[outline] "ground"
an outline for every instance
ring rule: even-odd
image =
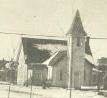
[[[60,88],[54,88],[56,87],[52,88],[42,89],[42,87],[37,87],[33,86],[32,91],[31,93],[31,89],[30,85],[29,87],[18,86],[12,85],[10,87],[10,94],[9,91],[9,85],[5,85],[3,84],[1,85],[0,86],[0,98],[70,98],[69,95],[69,90]],[[97,92],[93,91],[84,91],[76,90],[72,90],[71,95],[72,95],[71,98],[106,98],[106,97],[98,95],[97,96]]]

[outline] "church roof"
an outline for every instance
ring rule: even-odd
[[[67,58],[67,51],[59,51],[57,52],[44,62],[42,63],[45,64],[48,66],[49,65],[53,66],[54,64],[58,62],[66,56]]]
[[[92,56],[91,48],[90,47],[89,43],[90,37],[88,37],[86,38],[85,47],[85,53]]]
[[[89,43],[90,37],[88,37],[86,38],[85,47],[85,57],[86,61],[87,61],[93,65],[95,65],[93,57]]]
[[[68,34],[72,35],[81,36],[79,35],[84,36],[86,36],[86,32],[84,30],[82,22],[79,11],[78,9],[76,12],[76,14],[73,20],[71,27],[68,32],[67,35],[70,35]]]
[[[92,56],[87,54],[85,54],[85,60],[89,62],[90,64],[94,66],[95,64]]]
[[[51,61],[53,61],[56,56],[58,55],[59,51],[55,53],[51,56],[51,57],[42,63],[42,64],[49,65]]]
[[[57,64],[55,63],[57,63],[63,59],[63,58],[67,57],[67,51],[59,51],[54,54],[48,59],[44,62],[41,64],[44,64],[48,66],[53,66]],[[85,59],[84,57],[85,61],[89,62],[92,67],[95,67],[94,61],[92,55],[90,55],[86,53],[85,54]],[[66,62],[67,62],[67,61],[66,60]]]
[[[62,39],[64,40],[58,39],[60,40],[55,39],[51,38],[53,39],[50,38],[50,39],[45,38],[47,39],[43,38],[43,40],[40,36],[40,38],[31,38],[23,37],[22,40],[23,47],[24,55],[26,55],[27,58],[25,62],[28,63],[32,63],[30,62],[35,63],[42,63],[52,56],[52,54],[55,52],[52,52],[56,50],[52,50],[53,48],[52,49],[51,45],[56,46],[54,45],[59,45],[59,48],[61,46],[65,46],[66,48],[67,44],[67,40],[65,39],[66,40]],[[57,50],[60,50],[56,48],[54,48]],[[47,46],[48,45],[50,46]],[[50,49],[47,49],[48,48]]]
[[[57,51],[52,55],[48,58],[43,61],[44,62],[38,62],[41,63],[48,65],[51,63],[49,62],[54,62],[52,61],[56,62],[58,58],[59,60],[62,56],[61,55],[65,56],[63,55],[66,54],[64,55],[68,55],[64,52],[60,50],[58,51]],[[53,40],[49,39],[41,39],[27,38],[23,38],[23,42],[25,41],[26,42],[26,39],[28,43],[25,44],[29,44],[30,40],[31,41],[30,46],[32,42],[33,43],[36,43],[39,44],[37,43],[42,44],[49,44],[50,43],[55,44],[57,40],[55,39],[56,40],[52,39]],[[88,61],[92,64],[94,64],[94,63],[91,50],[89,43],[89,37],[86,38],[85,47],[85,59]],[[58,40],[59,45],[60,44],[63,43],[61,44],[66,43],[67,43],[67,40],[61,40],[63,41],[59,40],[61,41]],[[25,43],[23,43],[24,46],[24,51],[28,48],[32,48],[30,47],[25,47],[27,45],[24,45]],[[43,56],[39,55],[40,57],[45,58]],[[67,46],[67,44],[64,45]],[[67,52],[67,50],[64,51],[66,51],[67,54]],[[36,53],[35,56],[37,55]],[[35,60],[36,62],[36,57]],[[34,56],[34,53],[33,54]]]

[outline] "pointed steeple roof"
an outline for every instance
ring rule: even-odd
[[[81,36],[79,35],[83,36],[87,35],[86,34],[83,27],[80,15],[79,10],[77,10],[76,13],[75,18],[74,16],[73,22],[69,31],[67,34],[68,36],[68,34],[73,35]]]

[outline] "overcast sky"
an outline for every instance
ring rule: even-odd
[[[26,33],[31,34],[40,35],[44,35],[61,36],[65,36],[70,27],[76,10],[79,9],[80,13],[83,23],[85,31],[92,37],[107,37],[107,12],[106,14],[107,8],[107,0],[0,0],[0,32]],[[6,57],[8,58],[11,57],[12,49],[9,48],[13,47],[15,46],[9,44],[13,44],[13,40],[15,45],[17,39],[0,34],[0,42],[1,46],[0,53],[1,57],[0,58],[5,57]],[[106,53],[107,47],[107,40],[91,40],[91,47],[95,58],[100,58],[98,57],[106,56],[107,58],[107,51]],[[7,57],[7,53],[8,55],[8,57]]]

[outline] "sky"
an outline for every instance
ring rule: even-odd
[[[65,35],[69,30],[71,26],[76,10],[79,9],[84,28],[88,35],[92,37],[107,37],[107,12],[106,14],[107,6],[107,0],[0,0],[0,32],[15,33],[22,33],[39,35],[54,36],[65,36]],[[9,58],[13,55],[13,51],[16,49],[18,41],[18,36],[9,36],[1,34],[0,35],[0,58]],[[107,51],[106,53],[107,47],[106,43],[107,41],[107,40],[90,40],[90,44],[93,54],[94,58],[97,59],[104,56],[105,57],[107,57]]]

